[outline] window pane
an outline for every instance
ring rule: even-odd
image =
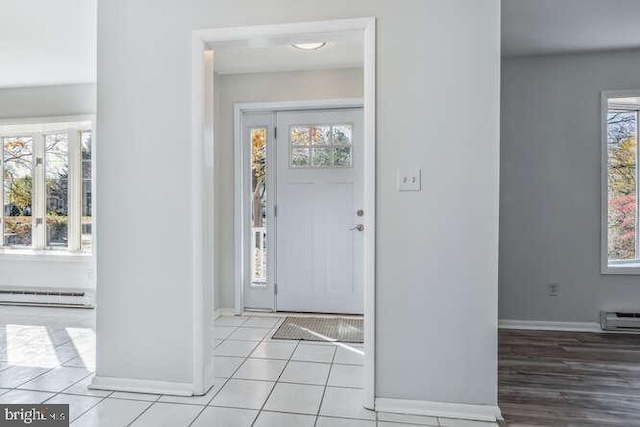
[[[313,148],[312,164],[313,166],[322,167],[326,167],[331,166],[331,162],[330,149],[328,148]]]
[[[608,260],[632,260],[637,258],[636,226],[637,227],[636,189],[637,175],[637,111],[609,110],[607,117],[607,149],[608,159],[607,163],[608,181]]]
[[[313,126],[309,129],[311,129],[312,143],[314,145],[325,145],[330,143],[331,132],[331,128],[328,126]]]
[[[306,148],[292,148],[291,155],[291,163],[292,167],[302,167],[310,165],[310,149]]]
[[[81,134],[82,182],[81,199],[82,204],[81,213],[82,217],[81,228],[81,249],[84,251],[91,251],[92,247],[92,170],[91,161],[92,153],[91,149],[92,131],[83,131]]]
[[[46,205],[46,247],[66,247],[68,242],[68,227],[69,151],[68,135],[64,133],[45,135],[45,159]]]
[[[332,135],[334,144],[347,145],[351,145],[352,135],[352,125],[338,125],[333,127]]]
[[[21,137],[3,138],[3,180],[4,198],[3,202],[4,216],[3,237],[5,246],[30,246],[32,242],[32,225],[33,185],[32,171],[33,167],[33,137],[25,136]]]
[[[266,237],[266,205],[267,201],[266,186],[266,152],[267,128],[257,128],[251,130],[251,142],[252,146],[251,157],[252,183],[251,218],[251,242],[252,258],[251,271],[252,283],[262,285],[266,284],[267,274],[267,267],[266,262],[267,258]]]
[[[292,126],[290,131],[291,145],[310,145],[310,131],[309,127],[305,126]]]
[[[352,154],[350,146],[336,146],[333,148],[334,162],[334,166],[339,167],[347,167],[352,166]]]

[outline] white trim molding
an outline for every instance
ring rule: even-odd
[[[388,398],[375,398],[375,411],[382,412],[438,417],[495,422],[502,419],[501,411],[497,405],[473,405],[467,404],[412,400]]]
[[[192,277],[194,317],[194,334],[193,385],[199,392],[206,381],[203,366],[207,361],[205,355],[208,345],[204,332],[209,326],[206,322],[213,307],[204,307],[202,295],[209,291],[210,284],[203,281],[201,269],[204,261],[203,257],[204,251],[201,235],[203,215],[202,210],[202,156],[206,140],[205,112],[206,106],[215,101],[206,97],[206,68],[204,52],[212,50],[211,60],[215,62],[215,44],[250,40],[257,38],[289,36],[347,31],[358,31],[363,33],[364,47],[363,75],[364,79],[364,156],[365,164],[364,203],[363,207],[367,215],[364,221],[364,317],[365,355],[364,406],[370,409],[374,408],[375,372],[375,238],[376,177],[375,168],[368,169],[366,165],[376,165],[376,151],[376,22],[374,17],[361,18],[295,23],[196,30],[192,31],[191,50],[192,82],[191,115],[192,119],[191,145],[192,163],[192,226],[193,272]],[[213,221],[214,212],[206,212],[207,218]]]
[[[603,333],[598,322],[571,322],[551,321],[523,320],[501,319],[499,321],[499,328],[502,329],[536,330],[561,331],[582,332],[594,332]]]
[[[125,378],[98,376],[94,376],[91,383],[88,388],[94,390],[104,390],[143,393],[162,394],[186,396],[190,396],[194,395],[194,388],[192,383],[185,383]]]

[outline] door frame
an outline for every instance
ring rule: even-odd
[[[192,222],[191,233],[193,257],[192,270],[193,308],[193,380],[196,393],[212,383],[209,345],[210,322],[214,291],[211,287],[211,283],[205,282],[203,271],[212,261],[207,257],[210,251],[203,237],[204,224],[215,220],[213,204],[205,204],[204,180],[213,167],[209,162],[213,157],[213,112],[215,108],[213,92],[213,65],[215,58],[215,49],[210,48],[211,44],[233,41],[244,41],[266,36],[295,36],[343,31],[358,31],[363,34],[364,120],[364,207],[366,214],[364,219],[364,266],[363,270],[364,286],[364,407],[374,410],[375,394],[375,264],[376,166],[376,21],[374,17],[309,22],[193,30],[191,40],[191,117],[192,121],[191,144],[191,200]]]
[[[273,130],[275,126],[275,114],[279,112],[292,111],[323,110],[330,110],[356,108],[364,108],[364,98],[346,98],[341,99],[271,102],[239,103],[234,104],[234,213],[235,271],[235,302],[234,311],[236,315],[242,315],[244,308],[244,285],[246,281],[251,279],[246,275],[249,270],[248,248],[250,244],[250,231],[248,226],[250,215],[248,195],[245,191],[250,172],[250,144],[247,138],[246,130],[247,126],[244,119],[244,113],[263,113],[272,115],[268,136],[268,142],[275,143]],[[267,181],[268,189],[272,201],[267,205],[272,207],[275,200],[275,182],[273,178]],[[275,271],[275,258],[271,250],[267,260],[267,271],[271,272]],[[272,235],[267,238],[272,243],[270,249],[275,248],[275,224],[271,224],[266,231]],[[272,311],[277,311],[277,302],[275,294]],[[267,162],[275,162],[273,155],[267,155]],[[362,174],[366,175],[366,163]],[[273,154],[273,149],[266,152]]]

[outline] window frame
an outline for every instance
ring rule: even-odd
[[[67,130],[69,141],[69,180],[67,224],[67,247],[46,247],[47,226],[46,221],[46,149],[45,145],[46,135],[60,133],[55,130],[27,130],[4,132],[0,129],[0,140],[6,137],[31,135],[34,139],[32,177],[34,181],[34,191],[32,203],[32,240],[30,246],[4,246],[4,183],[0,191],[0,198],[2,205],[0,212],[0,258],[5,259],[39,259],[67,261],[73,259],[82,259],[92,257],[95,251],[95,237],[93,241],[90,250],[84,250],[81,243],[82,233],[82,187],[83,183],[82,164],[82,132],[90,130],[92,134],[91,141],[91,191],[92,219],[95,224],[95,203],[93,199],[95,192],[95,115],[74,115],[68,116],[0,119],[0,127],[9,126],[41,126],[89,122],[89,129],[77,125],[77,132]],[[0,169],[4,170],[3,157],[0,161]]]
[[[289,152],[288,167],[295,170],[321,170],[344,169],[349,169],[353,168],[354,148],[352,142],[345,144],[335,143],[332,135],[330,143],[326,144],[314,144],[310,134],[309,145],[294,145],[291,139],[292,127],[306,127],[310,128],[319,127],[327,127],[331,128],[341,126],[349,126],[353,133],[353,123],[349,122],[338,122],[336,123],[309,123],[292,125],[287,129],[288,147]],[[336,165],[333,152],[335,147],[349,147],[351,154],[351,163],[348,165]],[[330,151],[331,165],[312,165],[313,149],[327,149]],[[293,150],[297,148],[309,149],[309,165],[297,166],[293,164]]]
[[[640,257],[637,252],[635,260],[621,260],[610,264],[608,253],[609,204],[608,191],[608,113],[610,109],[609,100],[613,98],[621,98],[640,97],[640,89],[636,90],[601,91],[601,113],[600,117],[601,135],[601,257],[601,274],[636,275],[640,275]],[[636,249],[640,244],[640,212],[638,203],[640,194],[640,142],[638,138],[640,134],[640,122],[636,122],[636,129]],[[613,104],[614,109],[629,111],[636,111],[637,120],[640,120],[640,105]]]

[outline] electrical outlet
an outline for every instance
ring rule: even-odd
[[[559,284],[555,282],[552,282],[547,284],[548,294],[549,297],[557,297],[559,296],[560,288]]]
[[[398,191],[421,191],[421,169],[416,169],[414,170],[397,170],[397,187]]]

